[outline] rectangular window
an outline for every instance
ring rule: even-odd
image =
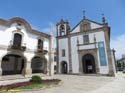
[[[89,30],[87,28],[87,24],[84,24],[83,31]]]
[[[57,57],[55,55],[54,57],[54,61],[57,61]]]
[[[89,22],[88,24],[84,24],[83,27],[83,31],[87,31],[91,29]]]
[[[89,42],[89,35],[85,35],[83,36],[84,42],[84,44],[88,44]]]
[[[38,44],[37,48],[39,49],[43,49],[43,40],[39,39],[38,40]]]
[[[62,57],[66,56],[65,55],[65,49],[62,49]]]

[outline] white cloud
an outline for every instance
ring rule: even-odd
[[[111,40],[111,48],[114,48],[116,51],[116,57],[117,59],[121,58],[122,54],[125,54],[125,34],[118,36],[112,39]]]

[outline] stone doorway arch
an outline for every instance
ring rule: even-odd
[[[62,61],[61,64],[61,73],[63,74],[67,74],[68,66],[66,61]]]
[[[95,60],[94,56],[91,54],[85,54],[82,58],[82,60],[83,72],[87,74],[92,74],[96,73],[96,69]]]

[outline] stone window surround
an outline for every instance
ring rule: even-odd
[[[44,44],[45,38],[39,36],[38,38],[37,36],[37,43],[36,50],[38,47],[37,48],[38,45],[38,41],[39,39],[43,41],[43,47],[44,49]]]
[[[83,44],[88,44],[89,42],[89,35],[88,34],[84,34],[83,37]]]
[[[24,41],[24,33],[20,31],[16,30],[14,31],[12,31],[12,36],[10,41],[10,45],[13,45],[14,37],[15,34],[17,33],[21,35],[22,36],[21,45],[25,43],[23,43]]]
[[[39,39],[38,40],[37,49],[43,49],[44,44],[43,40]]]

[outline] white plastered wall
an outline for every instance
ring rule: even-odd
[[[1,49],[0,52],[0,58],[3,59],[1,58],[7,54],[7,50],[8,46],[13,43],[13,35],[16,31],[16,33],[21,33],[23,35],[22,38],[22,47],[24,44],[29,51],[30,48],[31,52],[28,52],[27,49],[24,53],[24,57],[25,56],[28,62],[27,67],[27,69],[31,67],[31,63],[30,65],[31,60],[34,56],[34,53],[36,50],[37,49],[38,37],[44,38],[44,49],[45,49],[49,51],[49,41],[48,39],[35,34],[33,34],[28,31],[27,30],[23,24],[21,26],[21,31],[20,31],[16,29],[17,23],[12,23],[9,27],[2,25],[0,25],[0,44],[2,47],[5,46],[4,48],[7,48],[5,49]],[[49,57],[48,53],[45,57],[47,58],[47,63],[49,60],[48,61]]]
[[[100,63],[99,53],[97,50],[98,57],[99,69],[99,73],[102,74],[108,74],[109,70],[108,65],[107,54],[106,46],[104,32],[102,31],[98,32],[95,32],[87,34],[89,35],[89,42],[92,43],[94,42],[94,35],[96,37],[96,41],[98,42],[103,41],[105,46],[106,59],[107,65],[107,66],[101,66]],[[79,65],[78,62],[78,55],[76,43],[77,38],[79,38],[79,44],[83,44],[83,35],[78,35],[80,36],[75,36],[71,38],[71,43],[72,49],[71,47],[72,61],[73,73],[77,73],[78,71],[79,66],[77,65]],[[89,45],[83,46],[78,47],[82,50],[86,49],[90,49],[95,48],[94,44],[92,45],[93,44]],[[96,28],[102,27],[102,26],[91,22],[91,28],[95,29]],[[77,26],[72,32],[72,33],[79,32],[80,26]],[[98,44],[96,44],[96,45],[98,49]]]
[[[67,62],[68,72],[69,70],[69,59],[68,46],[68,39],[66,38],[64,39],[59,39],[59,72],[61,72],[60,69],[61,67],[60,66],[62,61],[66,61]],[[62,49],[65,49],[65,56],[63,58],[62,55]]]

